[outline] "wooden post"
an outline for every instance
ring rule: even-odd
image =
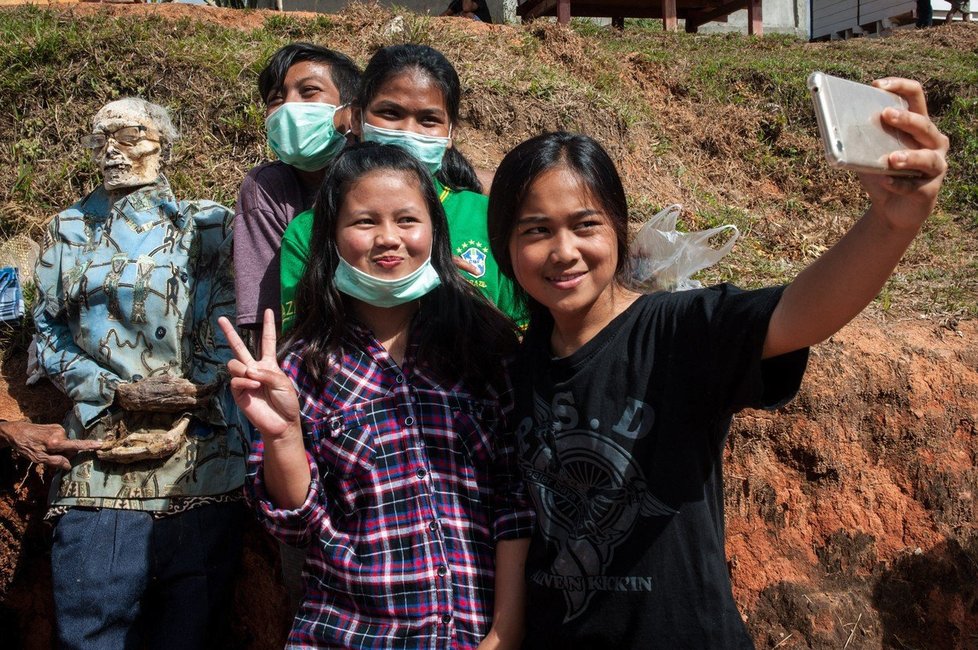
[[[763,36],[763,31],[762,8],[761,0],[747,0],[748,18],[748,35]]]
[[[625,20],[623,16],[616,16],[612,18],[612,27],[619,31],[623,31],[625,24]]]
[[[557,5],[557,22],[560,24],[565,25],[569,23],[571,15],[570,8],[570,0],[558,0]]]
[[[662,0],[662,5],[663,25],[665,31],[677,31],[678,27],[678,23],[676,5],[676,0]]]

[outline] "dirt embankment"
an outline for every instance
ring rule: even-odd
[[[803,390],[794,402],[778,413],[750,412],[739,415],[731,436],[726,472],[727,550],[736,594],[759,647],[812,647],[978,648],[978,540],[975,536],[975,495],[978,449],[978,324],[970,322],[954,332],[921,320],[882,325],[863,318],[826,343],[814,349]]]
[[[727,550],[735,594],[759,648],[903,648],[968,649],[978,647],[978,543],[975,502],[978,447],[978,323],[970,321],[951,331],[924,320],[883,324],[863,317],[814,351],[799,398],[777,413],[748,411],[735,418],[726,459]],[[0,507],[0,624],[27,648],[49,648],[51,619],[50,583],[42,505],[47,489],[44,478],[21,462],[3,465]],[[286,621],[284,596],[275,574],[276,550],[264,534],[252,527],[249,531],[235,601],[234,634],[227,647],[259,649],[281,647]],[[1,405],[0,417],[17,417],[20,409],[41,421],[54,421],[66,405],[48,388],[21,388],[22,357],[5,363],[2,377],[9,382],[14,399]]]
[[[974,494],[978,469],[978,321],[963,321],[950,330],[927,320],[881,323],[866,315],[814,351],[801,395],[779,413],[745,412],[734,421],[726,461],[727,556],[736,596],[759,648],[978,648],[978,549]],[[674,69],[627,54],[614,74],[625,91],[640,93],[654,110],[672,117],[664,124],[625,123],[603,102],[583,104],[588,92],[544,77],[504,84],[479,83],[478,72],[494,56],[505,62],[522,48],[559,70],[597,80],[604,74],[587,41],[565,31],[539,25],[526,40],[502,27],[436,21],[432,30],[476,92],[464,101],[465,151],[476,164],[492,167],[511,146],[545,127],[575,128],[598,136],[619,162],[630,194],[684,202],[692,215],[715,199],[757,215],[748,241],[779,262],[803,249],[816,253],[836,239],[846,224],[843,198],[856,194],[854,181],[814,165],[806,176],[785,165],[768,174],[744,162],[758,147],[755,133],[771,131],[783,149],[817,154],[815,136],[789,130],[756,107],[724,106],[724,123],[739,127],[715,128],[710,105],[699,102]],[[50,648],[52,626],[46,528],[41,521],[48,486],[43,474],[0,452],[0,647]],[[287,619],[284,595],[276,579],[276,548],[262,532],[249,528],[235,601],[234,631],[226,648],[281,648]],[[58,422],[68,405],[50,386],[23,388],[24,357],[14,355],[3,364],[0,385],[0,418],[27,416],[41,422]],[[202,167],[189,153],[179,160],[191,176],[209,179],[232,195],[239,178],[263,151],[256,127],[243,136],[240,124],[233,133],[245,144],[199,151],[199,158],[230,165],[221,175]],[[262,26],[270,14],[173,5],[103,6],[80,4],[72,15],[102,12],[120,16],[163,14],[252,30]],[[329,44],[363,58],[386,28],[387,16],[338,17]],[[902,34],[901,39],[945,39],[960,34],[962,48],[974,48],[974,30]],[[78,197],[57,172],[57,192],[38,191],[61,206]],[[189,132],[211,133],[189,108],[184,114]],[[457,26],[482,32],[477,48],[454,32]],[[903,265],[933,266],[933,259],[912,251]],[[44,216],[36,204],[22,205],[31,221]],[[98,97],[88,94],[78,100],[92,103],[78,114],[90,115]],[[49,114],[38,107],[33,119],[44,125]],[[227,100],[233,106],[248,104],[245,94]],[[952,256],[967,265],[971,248]],[[788,196],[801,217],[786,214]],[[166,100],[183,101],[176,86]],[[945,266],[934,277],[949,277]]]

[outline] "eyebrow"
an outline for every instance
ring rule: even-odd
[[[578,219],[590,216],[604,214],[602,210],[589,208],[585,208],[574,213],[569,217],[572,219]],[[535,223],[549,220],[551,217],[544,215],[531,214],[518,219],[517,223]]]
[[[368,110],[374,111],[387,108],[395,108],[403,111],[414,112],[407,107],[400,103],[389,99],[382,99],[370,105]],[[441,106],[422,107],[418,112],[423,115],[434,115],[440,117],[447,117],[447,111]]]
[[[365,209],[353,210],[347,214],[351,217],[356,217],[365,216],[378,217],[382,216],[376,209],[370,208],[363,208]],[[390,214],[395,217],[406,215],[404,214],[418,215],[423,214],[419,211],[422,206],[406,207],[400,207]]]
[[[300,85],[313,81],[324,85],[321,77],[317,75],[308,75],[303,77],[296,80],[296,85]]]

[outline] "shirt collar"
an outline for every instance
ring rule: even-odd
[[[116,206],[120,209],[128,208],[140,212],[151,210],[167,203],[175,203],[175,199],[167,179],[162,174],[152,183],[138,188],[127,194],[116,202]]]
[[[153,183],[139,187],[113,201],[111,193],[101,185],[92,192],[83,202],[83,211],[94,216],[102,216],[107,217],[112,208],[122,211],[129,211],[142,212],[151,210],[165,204],[169,204],[175,207],[176,201],[166,177],[160,174]],[[171,210],[171,216],[175,221],[178,217],[177,210]]]
[[[350,330],[352,340],[350,342],[357,347],[367,352],[378,364],[382,353],[393,369],[397,367],[394,362],[370,329],[358,321],[352,320]],[[408,374],[414,366],[420,333],[417,314],[411,320],[408,343],[403,362],[399,370],[404,374]]]
[[[452,191],[451,189],[445,186],[436,179],[432,179],[434,180],[434,186],[440,202],[444,204],[445,200],[451,195]]]

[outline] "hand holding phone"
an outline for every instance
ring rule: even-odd
[[[816,116],[827,161],[832,165],[863,173],[918,177],[917,171],[892,169],[888,161],[890,154],[896,151],[920,148],[912,138],[881,121],[881,113],[887,108],[906,110],[909,104],[901,97],[888,91],[814,71],[806,80],[814,102]]]

